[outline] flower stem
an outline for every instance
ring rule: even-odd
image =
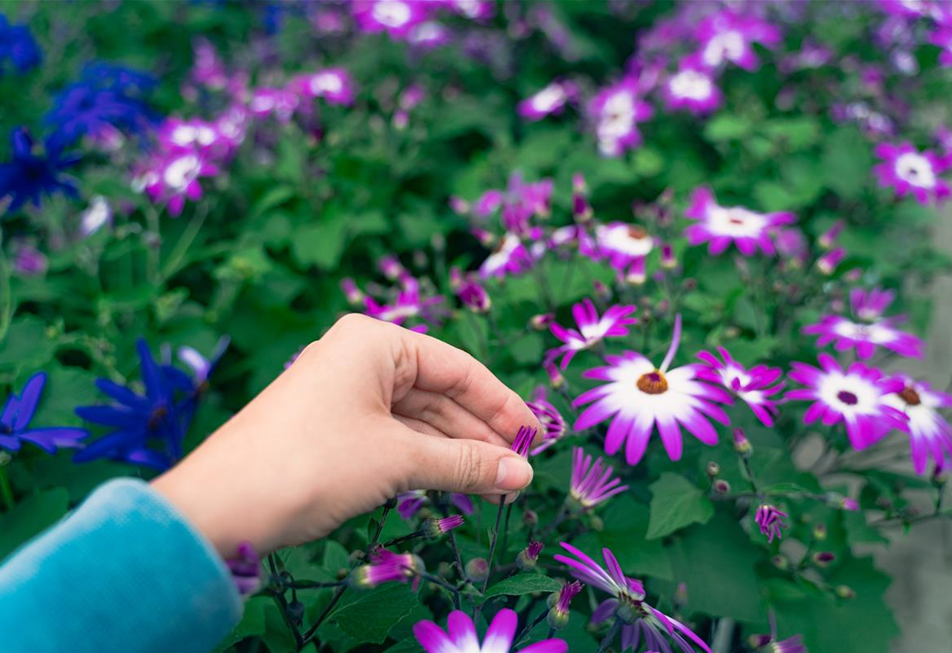
[[[411,540],[421,537],[424,535],[423,531],[416,531],[407,535],[391,539],[381,545],[382,547],[387,548]]]
[[[414,574],[427,581],[435,584],[451,593],[453,597],[455,609],[460,610],[461,608],[461,597],[459,589],[441,578],[423,571],[416,570],[412,570]]]
[[[8,479],[6,467],[0,467],[0,499],[2,499],[4,510],[6,512],[10,511],[15,506],[15,499]]]
[[[500,501],[498,509],[494,528],[491,537],[489,554],[487,564],[487,574],[482,584],[481,593],[485,594],[490,580],[492,576],[493,565],[498,538],[501,523],[508,495],[502,495]],[[475,609],[474,620],[478,617],[481,611],[483,603],[479,603]]]
[[[531,622],[526,624],[513,641],[514,641],[516,646],[522,643],[523,639],[527,637],[532,630],[548,616],[549,611],[547,607]],[[552,638],[550,634],[548,638]]]
[[[610,629],[603,640],[602,640],[596,653],[604,653],[614,640],[621,628],[622,622],[616,617]]]

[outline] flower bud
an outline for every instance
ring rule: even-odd
[[[827,493],[825,496],[827,505],[831,507],[851,511],[859,511],[859,504],[854,500],[848,497],[844,497],[836,493]]]
[[[470,203],[463,199],[457,196],[451,196],[448,203],[452,211],[459,215],[465,215],[469,213],[470,209]]]
[[[296,624],[301,625],[303,621],[305,611],[305,607],[304,603],[298,600],[292,600],[287,606],[286,613],[291,620]]]
[[[815,552],[812,556],[812,563],[818,567],[826,567],[835,560],[836,555],[831,552]]]
[[[827,536],[827,528],[825,524],[820,523],[820,524],[815,525],[812,533],[814,540],[822,542],[826,540]]]
[[[466,575],[467,579],[474,582],[482,582],[489,576],[489,568],[488,561],[484,558],[473,558],[465,565]]]
[[[547,621],[549,626],[554,630],[561,630],[568,624],[570,613],[570,604],[572,600],[582,589],[582,584],[578,581],[574,581],[564,585],[558,593],[554,593],[550,595],[547,601],[550,609],[547,615]]]
[[[611,288],[602,282],[597,280],[596,279],[593,283],[594,292],[596,297],[607,301],[611,298],[612,294]]]
[[[539,554],[544,546],[542,542],[532,541],[526,548],[519,552],[516,559],[516,564],[519,569],[523,571],[529,571],[536,568]]]
[[[558,368],[552,361],[547,361],[542,364],[549,376],[551,388],[560,388],[565,382],[565,380]]]
[[[644,256],[641,256],[634,259],[630,266],[625,279],[628,284],[637,286],[642,285],[646,282],[647,277],[645,264],[646,260]]]
[[[838,237],[842,231],[845,225],[845,221],[842,219],[837,219],[828,230],[819,236],[818,243],[823,249],[832,249]]]
[[[713,491],[717,494],[728,494],[731,490],[731,486],[729,482],[725,480],[721,479],[716,479],[712,485]]]
[[[715,461],[709,461],[706,467],[706,474],[711,478],[717,477],[720,473],[720,469],[719,464]]]
[[[340,287],[343,292],[348,303],[353,306],[361,305],[364,301],[364,294],[356,285],[353,279],[345,278],[340,281]]]
[[[661,261],[662,268],[669,269],[674,269],[677,265],[677,261],[673,253],[673,250],[670,244],[664,244],[662,248]]]
[[[590,516],[589,521],[590,526],[593,531],[600,532],[604,530],[604,523],[602,519],[598,516],[594,514]]]
[[[529,319],[529,325],[533,330],[542,331],[548,329],[549,325],[553,323],[555,316],[551,313],[544,313],[542,314],[538,314]]]
[[[854,590],[848,586],[844,585],[838,585],[834,590],[837,597],[847,600],[855,598],[856,594]]]
[[[822,274],[828,276],[832,274],[845,257],[846,253],[845,249],[841,248],[837,248],[831,250],[820,257],[816,262],[816,266]]]
[[[787,570],[790,566],[790,561],[785,555],[779,554],[771,557],[771,563],[778,569],[782,571]]]
[[[453,515],[448,517],[439,519],[428,519],[424,521],[422,528],[424,535],[429,539],[438,539],[448,532],[460,526],[464,523],[463,517],[458,515]]]
[[[772,639],[771,635],[767,634],[755,634],[748,637],[748,647],[756,650],[771,643]]]
[[[538,514],[530,509],[526,509],[523,514],[523,523],[529,528],[537,526],[539,522]]]
[[[752,446],[746,437],[743,429],[739,428],[734,430],[734,451],[742,458],[749,458],[753,452]]]
[[[686,278],[682,283],[682,288],[686,291],[694,291],[697,287],[697,280],[693,278]]]
[[[688,600],[688,590],[686,582],[680,582],[677,587],[675,592],[674,601],[676,605],[683,605],[687,604]]]

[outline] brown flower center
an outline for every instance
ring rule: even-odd
[[[907,387],[897,394],[909,405],[915,406],[921,404],[921,399],[916,390],[911,387]]]
[[[637,382],[637,386],[643,393],[655,395],[665,393],[668,389],[668,384],[664,375],[660,370],[655,370],[641,376]]]
[[[643,227],[636,225],[630,225],[627,230],[629,237],[633,239],[642,239],[647,237],[647,231]]]

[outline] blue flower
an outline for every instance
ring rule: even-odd
[[[118,129],[142,137],[158,122],[158,116],[146,103],[143,96],[155,86],[155,79],[146,74],[120,66],[104,63],[94,63],[86,66],[79,81],[68,86],[55,96],[53,106],[44,118],[44,122],[55,129],[49,139],[57,148],[66,148],[83,136],[96,137]]]
[[[25,72],[41,63],[42,55],[37,43],[27,26],[10,25],[4,15],[0,14],[0,73],[2,75],[6,60],[10,60],[17,70],[21,73]]]
[[[8,398],[0,415],[0,448],[12,452],[20,451],[23,441],[32,444],[49,453],[55,453],[58,447],[75,447],[79,445],[78,441],[89,435],[85,429],[65,427],[30,428],[30,424],[38,405],[46,380],[46,373],[38,372],[27,381],[19,395],[12,393]]]
[[[188,397],[181,399],[178,390],[181,385],[181,371],[156,363],[144,339],[136,343],[145,391],[143,395],[107,379],[97,379],[96,386],[117,403],[107,406],[83,406],[75,409],[76,414],[87,421],[114,429],[77,453],[74,460],[80,463],[104,457],[161,470],[170,468],[183,455],[183,441],[189,425],[192,412],[186,404]]]
[[[73,182],[62,175],[63,170],[73,165],[79,160],[78,156],[63,153],[61,149],[47,141],[46,146],[46,156],[33,154],[33,141],[24,129],[18,128],[11,133],[13,156],[12,162],[0,164],[0,200],[9,197],[13,197],[7,211],[11,213],[16,211],[29,201],[39,208],[41,195],[60,192],[73,197],[78,195],[77,189]]]

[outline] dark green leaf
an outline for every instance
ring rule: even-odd
[[[661,475],[658,481],[651,484],[652,500],[650,506],[650,518],[646,538],[650,540],[663,537],[694,523],[706,523],[714,514],[713,505],[698,488],[681,475],[668,472]]]
[[[517,596],[539,592],[554,592],[559,590],[562,584],[556,580],[540,574],[532,573],[522,573],[499,582],[488,588],[483,597],[488,598],[503,595]]]

